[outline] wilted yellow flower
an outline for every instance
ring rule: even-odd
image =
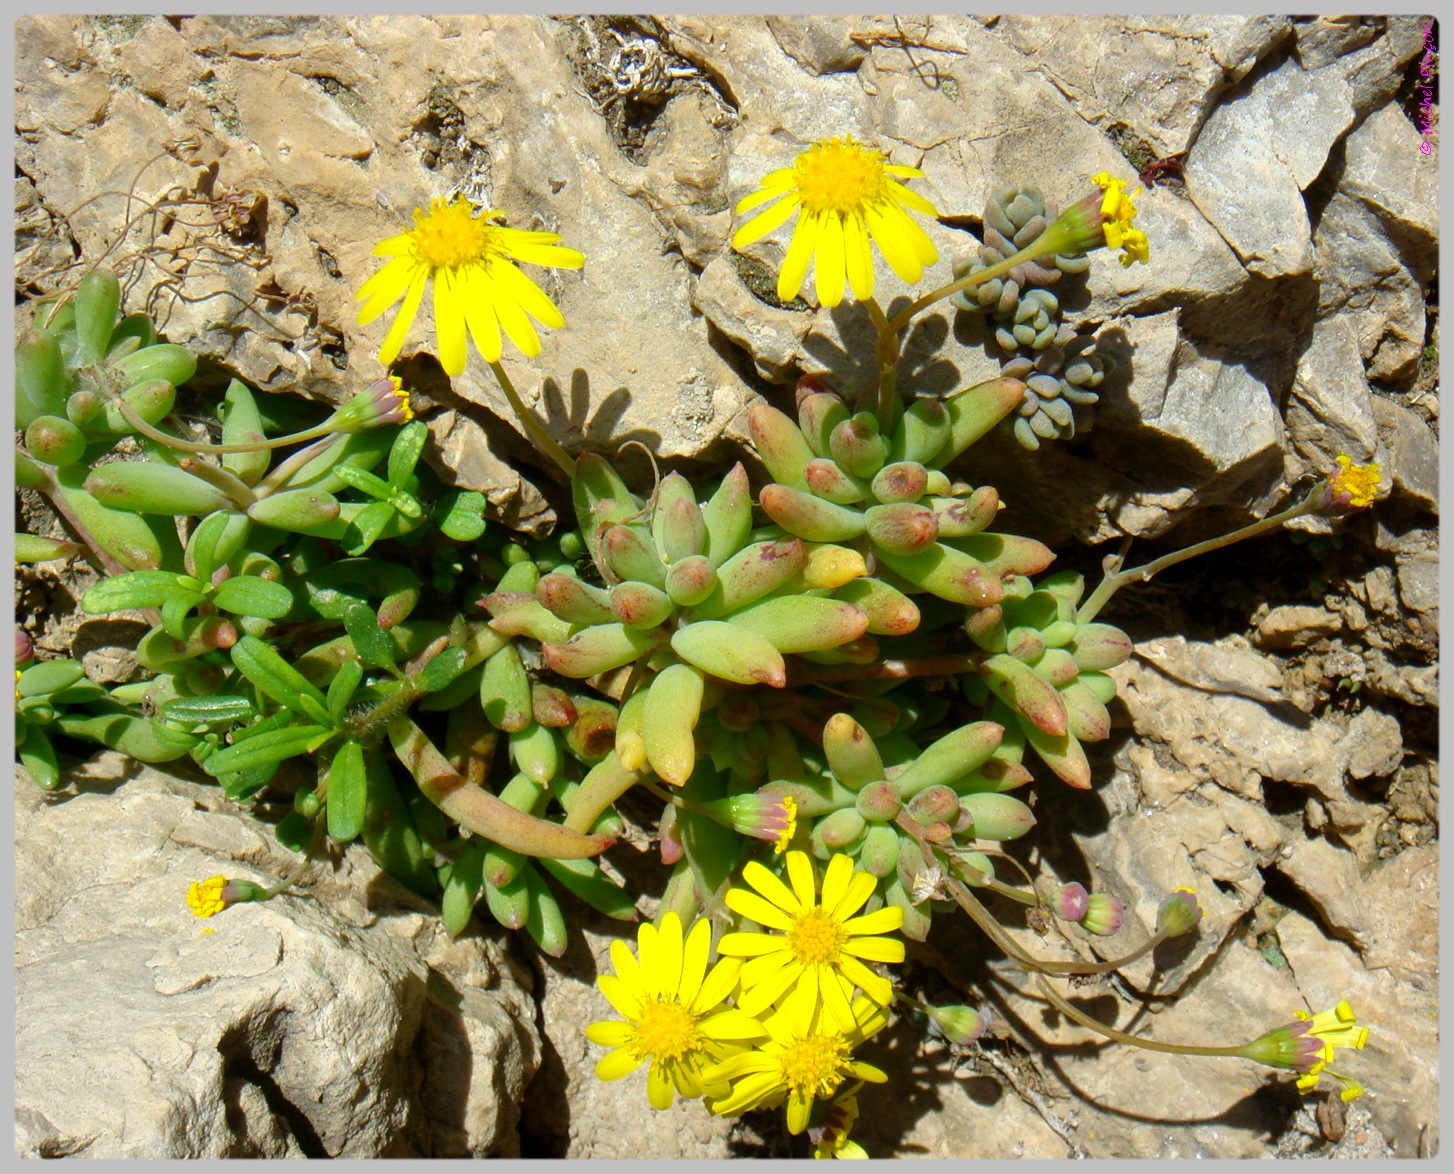
[[[358,318],[365,325],[403,298],[405,302],[387,332],[378,357],[386,366],[398,356],[431,280],[434,286],[434,322],[441,364],[452,377],[463,373],[466,363],[466,330],[486,362],[498,362],[502,351],[501,330],[527,356],[539,355],[540,342],[531,318],[554,329],[564,325],[564,319],[548,297],[511,262],[518,261],[559,268],[580,268],[585,261],[581,252],[558,245],[560,234],[509,228],[492,222],[504,214],[499,210],[480,211],[462,196],[450,201],[434,198],[428,211],[416,210],[414,228],[375,244],[374,255],[392,259],[363,285],[356,298],[367,301]]]
[[[1133,203],[1133,196],[1141,194],[1141,188],[1131,193],[1124,192],[1126,184],[1103,171],[1094,176],[1093,181],[1105,191],[1100,208],[1103,221],[1102,229],[1108,248],[1124,250],[1120,260],[1124,268],[1137,261],[1149,263],[1149,243],[1144,233],[1133,226],[1136,210]]]
[[[735,210],[739,215],[768,203],[773,204],[741,226],[732,238],[732,247],[739,250],[771,232],[801,209],[778,280],[777,295],[786,302],[797,296],[812,260],[819,303],[832,307],[841,302],[846,281],[859,301],[872,296],[874,279],[871,243],[876,244],[895,273],[909,285],[920,280],[924,267],[937,261],[937,248],[905,209],[938,218],[932,203],[897,180],[924,176],[920,169],[888,163],[882,152],[863,146],[850,136],[817,142],[799,155],[793,165],[767,174],[756,191],[739,201]]]

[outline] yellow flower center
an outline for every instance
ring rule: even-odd
[[[638,1054],[666,1060],[679,1060],[700,1048],[702,1039],[695,1016],[677,1002],[657,1000],[646,1005],[635,1027],[634,1047]]]
[[[850,1053],[848,1043],[842,1035],[814,1035],[795,1041],[786,1047],[780,1061],[784,1079],[795,1094],[810,1094],[819,1099],[828,1098],[843,1081],[843,1070]]]
[[[846,936],[840,926],[822,908],[814,908],[796,918],[787,933],[787,940],[796,958],[805,964],[830,963],[837,961]]]
[[[471,214],[471,205],[460,197],[450,204],[437,198],[432,201],[428,214],[419,209],[415,211],[416,224],[411,234],[416,259],[433,270],[450,269],[485,260],[492,251],[492,240],[495,230],[485,217],[476,217]]]
[[[837,212],[842,215],[861,210],[887,197],[887,186],[883,155],[878,151],[860,146],[851,136],[841,140],[837,138],[815,144],[795,162],[796,184],[803,205],[809,213]]]

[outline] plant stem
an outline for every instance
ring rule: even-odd
[[[275,449],[335,434],[327,423],[291,435],[244,444],[218,445],[187,441],[159,430],[148,423],[123,399],[118,397],[114,402],[122,416],[133,429],[150,439],[177,451],[201,454],[224,455]]]
[[[1109,556],[1104,566],[1105,576],[1084,605],[1077,609],[1076,619],[1078,623],[1089,623],[1120,587],[1130,583],[1148,580],[1157,573],[1184,560],[1221,548],[1276,528],[1291,520],[1314,512],[1316,491],[1303,500],[1283,511],[1225,535],[1207,540],[1157,558],[1141,566],[1127,570],[1119,569],[1124,558],[1120,555]]]
[[[897,397],[896,370],[899,358],[898,331],[891,329],[885,314],[875,299],[871,297],[863,302],[878,333],[876,360],[878,377],[877,416],[881,433],[888,434],[893,425]]]
[[[936,302],[963,290],[1004,275],[1020,264],[1044,255],[1048,250],[1040,246],[1046,234],[1042,234],[1039,238],[1012,256],[987,268],[937,288],[919,298],[899,313],[888,324],[888,330],[895,335],[907,325],[914,315]]]
[[[1037,976],[1037,983],[1049,1001],[1072,1021],[1114,1041],[1132,1046],[1166,1053],[1186,1055],[1233,1057],[1245,1058],[1241,1049],[1247,1045],[1217,1047],[1167,1043],[1132,1036],[1102,1023],[1074,1007],[1042,976]]]
[[[568,480],[573,480],[575,473],[575,462],[526,407],[501,364],[493,361],[490,366],[516,415],[527,433],[540,450],[551,458],[564,473]]]

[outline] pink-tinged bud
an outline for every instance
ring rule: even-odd
[[[408,394],[397,377],[387,376],[375,381],[366,389],[358,393],[334,412],[326,423],[333,432],[350,433],[373,427],[387,425],[401,425],[410,421],[414,416]]]
[[[1065,921],[1079,922],[1086,914],[1089,906],[1089,893],[1079,882],[1072,882],[1063,887],[1052,903],[1052,908],[1056,916]]]
[[[573,724],[577,716],[576,708],[570,697],[562,689],[538,683],[532,683],[531,690],[533,718],[539,725],[549,728],[564,728]]]
[[[536,596],[545,607],[558,617],[570,623],[589,624],[609,622],[613,619],[608,593],[603,589],[583,582],[574,576],[561,573],[551,573],[542,577],[536,585]]]
[[[251,882],[239,880],[231,880],[219,875],[202,882],[192,882],[186,895],[186,902],[192,913],[199,918],[209,918],[238,903],[266,900],[271,894],[261,887]]]
[[[800,408],[807,397],[817,394],[826,394],[838,399],[838,397],[819,376],[812,374],[804,374],[798,378],[795,387],[795,401]]]
[[[989,1013],[964,1005],[938,1007],[925,1005],[924,1009],[934,1024],[949,1042],[960,1045],[968,1045],[983,1036],[990,1023]]]
[[[814,452],[820,457],[827,457],[830,451],[829,438],[833,429],[849,417],[848,409],[839,396],[830,392],[815,392],[805,395],[801,394],[804,385],[800,379],[799,387],[798,412],[800,431]]]
[[[34,647],[32,639],[26,631],[17,628],[15,634],[15,662],[18,667],[29,664],[34,656]]]
[[[878,548],[895,555],[908,556],[923,550],[935,542],[939,535],[938,522],[933,511],[924,506],[907,502],[875,506],[867,510],[864,515],[869,537]]]
[[[718,817],[740,834],[774,843],[776,853],[785,852],[797,830],[797,803],[791,796],[760,792],[727,797],[705,805]]]
[[[888,504],[910,502],[918,502],[926,493],[928,482],[928,472],[922,464],[912,461],[901,461],[886,466],[875,475],[872,484],[872,492],[881,503]]]
[[[1006,633],[1003,627],[1003,609],[997,604],[974,609],[968,612],[964,624],[965,631],[974,641],[987,651],[994,652],[1003,652],[1006,648]]]
[[[1098,936],[1111,936],[1118,932],[1124,922],[1124,906],[1120,899],[1109,893],[1091,893],[1088,899],[1087,910],[1079,920],[1079,924],[1087,931]]]
[[[806,487],[803,475],[804,466],[816,455],[793,420],[766,403],[756,403],[748,410],[748,428],[759,456],[776,482],[802,489]]]
[[[675,605],[687,607],[694,606],[706,600],[717,587],[719,579],[716,569],[708,557],[701,555],[691,555],[671,564],[666,574],[665,585],[666,593]]]
[[[684,855],[684,848],[677,834],[676,823],[676,807],[668,804],[659,823],[659,847],[662,864],[666,866],[675,865]]]
[[[1193,889],[1182,887],[1174,891],[1161,905],[1158,910],[1156,931],[1159,936],[1166,938],[1180,936],[1196,928],[1204,914]]]

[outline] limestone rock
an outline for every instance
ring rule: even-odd
[[[1416,413],[1385,397],[1375,397],[1372,403],[1373,414],[1388,460],[1380,471],[1392,484],[1395,492],[1403,493],[1419,505],[1438,513],[1438,442],[1431,429]]]
[[[1323,608],[1303,605],[1286,605],[1272,608],[1260,619],[1253,639],[1259,647],[1277,649],[1305,647],[1337,632],[1341,626],[1341,618]]]
[[[1272,73],[1249,83],[1242,92],[1223,102],[1209,116],[1186,165],[1188,194],[1252,272],[1268,277],[1291,276],[1307,272],[1312,264],[1309,222],[1301,194],[1321,172],[1331,148],[1351,124],[1355,115],[1344,79],[1305,71],[1291,58]]]
[[[436,914],[382,876],[360,847],[349,850],[339,871],[311,882],[307,894],[233,907],[204,925],[183,903],[188,884],[219,873],[267,885],[291,864],[257,820],[225,803],[218,789],[164,776],[107,751],[82,768],[73,794],[46,795],[22,777],[17,786],[17,1152],[25,1156],[156,1157],[459,1156],[511,1152],[520,1094],[539,1060],[528,981],[500,944],[480,939],[442,940]]]

